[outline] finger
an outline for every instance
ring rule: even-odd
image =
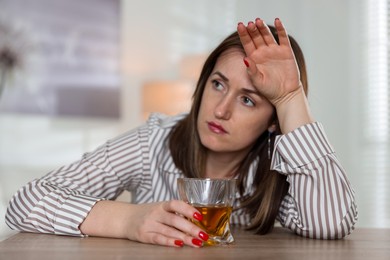
[[[198,238],[204,241],[208,240],[209,236],[206,232],[192,222],[180,216],[176,215],[173,215],[169,216],[164,216],[162,220],[162,223],[175,228],[195,238]]]
[[[199,211],[197,210],[192,206],[188,204],[183,201],[177,200],[173,200],[163,203],[163,209],[166,211],[174,213],[178,213],[190,219],[198,220],[202,220],[203,217]]]
[[[277,43],[268,26],[263,20],[259,19],[258,18],[255,22],[256,26],[258,29],[266,45],[272,45],[277,44]]]
[[[253,79],[260,76],[260,73],[257,67],[255,62],[251,59],[249,57],[245,57],[244,60],[244,62],[247,68],[247,72],[249,76]]]
[[[249,22],[247,28],[248,33],[249,33],[256,48],[258,48],[263,45],[265,45],[264,39],[263,38],[254,22]],[[259,19],[258,17],[257,19]]]
[[[263,75],[260,70],[259,68],[254,61],[247,57],[245,57],[244,60],[244,62],[247,67],[247,72],[252,82],[255,86],[261,86],[262,84]]]
[[[151,244],[155,244],[164,246],[177,247],[183,247],[185,243],[184,242],[183,240],[172,237],[168,237],[164,235],[157,233],[153,233],[150,237],[149,241],[146,241]]]
[[[193,237],[174,228],[163,224],[160,224],[156,226],[156,230],[159,230],[159,233],[153,234],[152,238],[151,236],[152,243],[164,243],[161,245],[174,246],[186,245],[194,247],[199,247],[203,246],[203,242],[200,238]],[[160,235],[162,236],[158,236],[158,234]],[[162,237],[166,237],[165,239]]]
[[[180,246],[187,245],[195,247],[199,247],[203,245],[203,243],[201,239],[192,236],[184,231],[180,230],[173,225],[171,226],[163,220],[166,219],[166,215],[170,215],[169,218],[176,217],[193,225],[193,224],[183,218],[171,213],[166,212],[162,214],[160,213],[160,221],[154,221],[143,227],[141,231],[139,231],[139,237],[137,237],[137,240],[146,243],[162,245],[167,246]]]
[[[160,223],[167,226],[175,228],[178,231],[188,235],[200,240],[207,241],[209,236],[206,232],[192,222],[179,215],[175,213],[168,213],[160,215]],[[166,202],[168,210],[171,206],[173,208],[183,206],[177,201]],[[191,205],[185,204],[190,207],[189,210],[197,212]],[[175,232],[176,236],[182,238],[179,233]],[[177,208],[177,212],[181,212],[181,209]],[[187,214],[183,212],[183,214],[179,213],[183,216]],[[171,231],[165,229],[165,232],[169,232]],[[191,216],[189,213],[187,216]],[[186,217],[190,219],[194,218]],[[193,221],[198,221],[197,219]],[[163,234],[169,234],[165,233]]]
[[[237,27],[237,31],[240,38],[240,40],[247,55],[249,55],[254,51],[256,50],[256,47],[244,24],[241,22],[239,22]]]
[[[157,232],[163,235],[178,239],[183,240],[188,236],[187,234],[173,226],[168,225],[164,223],[158,223],[153,230],[159,231]]]
[[[277,31],[279,40],[279,43],[281,46],[284,45],[290,46],[290,42],[289,39],[288,34],[283,24],[279,18],[276,18],[274,22],[275,27]]]
[[[186,245],[193,247],[198,248],[203,246],[203,242],[201,240],[194,238],[189,238],[188,242],[187,240],[184,241],[180,239],[165,236],[165,235],[155,233],[151,236],[149,244],[155,244],[164,246],[177,247],[182,247]]]

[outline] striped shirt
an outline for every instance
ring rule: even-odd
[[[172,128],[184,115],[169,117],[154,113],[144,125],[108,141],[93,152],[84,154],[80,160],[55,170],[40,178],[32,181],[18,191],[11,200],[7,210],[6,222],[10,228],[24,231],[82,236],[79,226],[97,201],[106,199],[113,200],[124,190],[132,192],[132,203],[146,203],[178,199],[176,181],[178,177],[185,177],[173,162],[166,139]],[[318,123],[312,123],[301,127],[285,135],[277,136],[271,165],[272,169],[286,175],[290,184],[288,193],[283,200],[277,218],[282,226],[289,228],[299,235],[312,238],[327,239],[342,238],[351,232],[357,220],[357,213],[353,190],[324,133],[322,126]],[[242,210],[233,211],[231,224],[249,225],[251,218]],[[251,183],[254,176],[257,162],[253,162],[248,173],[245,195],[253,192]]]

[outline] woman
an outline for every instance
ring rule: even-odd
[[[310,113],[306,97],[307,83],[304,59],[298,44],[289,36],[280,20],[275,18],[275,27],[268,27],[260,18],[246,25],[239,23],[236,32],[223,41],[211,54],[205,63],[194,96],[193,106],[189,114],[172,117],[153,115],[145,125],[111,140],[91,153],[85,154],[81,160],[56,170],[22,188],[11,201],[6,216],[6,222],[11,228],[28,231],[81,236],[86,235],[123,238],[148,243],[180,247],[184,245],[200,247],[209,235],[185,218],[200,220],[202,216],[196,209],[177,199],[176,178],[182,177],[237,178],[240,192],[231,223],[244,225],[260,234],[265,234],[271,230],[276,219],[284,226],[301,236],[323,239],[341,238],[350,233],[357,219],[354,193],[342,168],[338,162],[320,124],[315,122]],[[123,190],[132,191],[133,204],[113,201]]]

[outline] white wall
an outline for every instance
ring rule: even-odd
[[[122,0],[122,67],[124,74],[124,84],[122,90],[122,113],[126,121],[131,125],[137,125],[140,121],[140,104],[140,90],[142,83],[149,80],[176,79],[180,77],[180,65],[183,57],[194,55],[201,55],[208,52],[224,37],[235,29],[235,0],[193,1],[167,0],[163,1],[149,0],[130,1]]]
[[[53,0],[36,0],[32,2],[24,0],[0,0],[0,24],[12,32],[6,33],[0,31],[0,49],[8,43],[11,47],[22,59],[22,65],[8,81],[4,96],[0,103],[0,111],[4,112],[55,115],[119,117],[119,108],[118,104],[119,94],[119,26],[119,0],[114,1],[98,0],[71,1]]]

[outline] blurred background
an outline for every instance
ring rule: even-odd
[[[194,86],[205,57],[222,40],[235,29],[238,21],[247,22],[259,17],[271,24],[276,17],[281,18],[290,34],[300,43],[306,58],[309,78],[309,99],[315,118],[323,124],[330,140],[347,172],[356,193],[359,210],[359,227],[390,228],[390,159],[389,14],[389,0],[326,0],[321,1],[303,0],[213,0],[184,1],[180,0],[67,0],[0,0],[0,240],[12,233],[3,221],[7,203],[16,190],[29,181],[53,169],[76,160],[85,152],[90,151],[110,138],[143,123],[148,114],[155,111],[170,114],[187,111]]]

